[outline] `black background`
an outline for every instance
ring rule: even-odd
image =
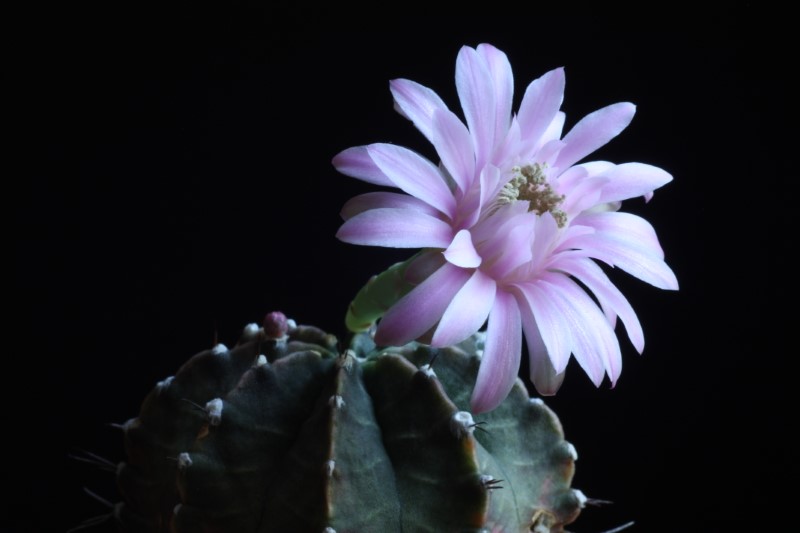
[[[623,337],[624,370],[616,388],[595,388],[573,362],[560,394],[548,400],[580,454],[574,484],[589,496],[615,503],[585,510],[570,530],[580,533],[598,532],[634,520],[633,532],[789,530],[794,522],[795,447],[788,432],[795,422],[790,365],[798,351],[788,341],[789,316],[795,316],[789,251],[793,246],[793,132],[788,105],[788,73],[796,64],[781,17],[747,5],[723,8],[708,16],[659,10],[583,13],[576,7],[552,13],[521,13],[498,4],[444,18],[397,5],[395,14],[308,8],[264,7],[254,3],[134,5],[47,8],[19,19],[19,37],[12,40],[12,87],[21,89],[5,103],[24,120],[12,132],[25,164],[6,174],[4,199],[13,211],[14,275],[7,287],[11,346],[3,381],[12,386],[3,409],[3,440],[11,446],[3,462],[2,532],[62,531],[105,509],[81,491],[85,486],[114,501],[113,481],[68,458],[77,449],[88,449],[116,461],[122,459],[121,436],[105,425],[135,416],[143,395],[190,356],[219,340],[231,346],[244,325],[275,309],[343,336],[343,310],[367,278],[408,253],[346,245],[335,239],[341,205],[353,195],[376,188],[336,173],[329,161],[340,149],[385,140],[436,156],[412,125],[393,111],[387,81],[402,76],[432,87],[455,110],[454,65],[459,47],[488,41],[508,53],[516,79],[515,109],[528,82],[554,67],[565,66],[567,127],[592,110],[622,100],[639,105],[632,126],[592,158],[644,162],[663,167],[676,178],[648,204],[631,200],[623,207],[652,221],[682,288],[677,293],[660,291],[619,272],[614,278],[640,315],[648,344],[640,357]]]

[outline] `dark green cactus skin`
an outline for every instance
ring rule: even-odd
[[[250,325],[232,351],[220,346],[192,357],[172,378],[159,383],[144,401],[139,416],[124,424],[127,461],[119,466],[117,480],[124,501],[117,506],[116,519],[122,531],[156,533],[383,532],[559,532],[576,518],[586,498],[570,487],[576,455],[554,414],[540,401],[530,399],[520,380],[498,409],[472,418],[467,412],[482,345],[480,334],[455,347],[437,350],[414,342],[402,348],[377,349],[367,333],[356,335],[344,354],[336,350],[337,339],[311,326],[293,327],[285,340],[266,339],[262,329]]]

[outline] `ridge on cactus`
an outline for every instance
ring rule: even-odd
[[[636,106],[626,102],[613,104],[587,115],[562,137],[565,115],[560,109],[565,87],[564,68],[553,69],[528,85],[518,110],[512,113],[514,83],[510,63],[503,52],[488,44],[461,48],[457,58],[455,81],[466,125],[432,89],[403,78],[389,83],[396,107],[433,145],[441,161],[433,163],[408,148],[382,143],[346,149],[333,158],[333,165],[342,173],[370,183],[402,190],[360,194],[344,205],[338,238],[351,244],[423,249],[421,253],[392,271],[391,283],[382,282],[362,292],[351,307],[348,325],[363,328],[380,318],[374,338],[379,345],[402,345],[415,339],[437,348],[457,344],[486,325],[486,348],[470,401],[473,412],[486,412],[498,406],[514,385],[520,366],[523,331],[530,359],[530,377],[539,394],[554,394],[561,384],[571,354],[598,387],[607,375],[613,387],[622,369],[620,346],[614,331],[618,316],[638,353],[644,350],[644,334],[634,309],[595,261],[619,268],[657,288],[678,290],[677,278],[667,265],[654,228],[641,217],[620,211],[621,201],[640,196],[649,202],[655,190],[673,179],[662,169],[641,163],[582,162],[586,157],[622,132],[632,120]]]
[[[492,412],[473,416],[469,411],[469,395],[479,366],[486,335],[477,333],[456,346],[439,349],[413,342],[401,347],[379,349],[367,333],[355,335],[346,351],[337,351],[338,339],[314,327],[295,324],[270,313],[261,328],[251,323],[232,350],[220,344],[189,359],[174,375],[159,382],[142,403],[140,414],[122,425],[127,459],[116,468],[118,486],[123,498],[112,515],[122,531],[149,533],[242,532],[342,533],[347,532],[559,532],[576,518],[588,498],[570,486],[578,453],[565,439],[561,423],[540,399],[531,399],[521,381],[517,381],[508,397]],[[277,338],[272,330],[276,323],[286,325],[285,335]]]

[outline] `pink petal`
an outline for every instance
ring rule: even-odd
[[[522,139],[528,143],[537,144],[544,133],[549,128],[557,114],[563,101],[565,82],[564,69],[562,67],[550,71],[529,84],[524,95],[517,115],[521,128]]]
[[[583,180],[577,184],[569,191],[565,193],[565,199],[560,207],[566,213],[569,221],[581,213],[594,207],[599,204],[602,189],[609,179],[605,177],[591,177]]]
[[[512,68],[505,53],[488,44],[479,44],[476,49],[479,55],[483,57],[488,67],[492,80],[495,98],[496,109],[494,138],[496,142],[504,138],[510,125],[514,85]]]
[[[617,239],[634,241],[640,246],[661,259],[664,259],[664,252],[658,240],[655,230],[649,222],[634,214],[623,212],[604,212],[600,213],[588,213],[576,219],[575,223],[592,227],[599,233],[607,233]]]
[[[460,190],[465,192],[471,185],[475,178],[475,160],[470,133],[457,116],[447,110],[435,110],[434,115],[434,126],[431,133],[431,140],[443,164],[453,178]]]
[[[502,239],[498,236],[492,240],[499,245],[499,250],[493,249],[487,250],[487,254],[498,252],[496,257],[492,257],[492,266],[484,265],[495,279],[503,279],[516,268],[532,259],[532,247],[536,217],[535,213],[525,213],[512,221],[501,229]]]
[[[524,300],[531,312],[543,343],[550,358],[556,373],[563,373],[567,366],[572,348],[572,337],[568,326],[561,311],[547,291],[542,289],[539,282],[530,283],[526,282],[515,285],[519,293]],[[524,307],[521,302],[520,307]]]
[[[564,124],[565,124],[566,116],[564,112],[558,111],[550,124],[542,135],[539,142],[541,146],[552,140],[560,140],[562,135]]]
[[[550,273],[542,281],[552,289],[553,295],[561,299],[561,309],[568,322],[573,340],[573,354],[578,362],[598,387],[607,371],[613,387],[620,374],[622,364],[619,343],[613,331],[597,305],[584,290],[568,277],[562,274]]]
[[[523,297],[520,293],[517,299],[521,314],[523,332],[527,343],[529,359],[529,375],[538,393],[544,396],[554,395],[560,387],[565,376],[565,372],[557,373],[553,366],[532,313]]]
[[[388,208],[380,208],[363,212],[349,219],[341,226],[336,235],[342,241],[353,244],[403,248],[423,248],[427,247],[446,248],[452,240],[452,229],[447,223],[439,219],[420,212],[406,209]]]
[[[517,378],[520,364],[522,338],[520,312],[514,297],[508,293],[500,291],[496,294],[494,305],[489,315],[487,330],[486,344],[480,365],[475,387],[471,399],[471,407],[474,413],[486,412],[495,408],[507,397]]]
[[[625,326],[629,339],[638,352],[642,353],[644,349],[644,334],[638,317],[631,305],[625,297],[596,263],[589,259],[576,259],[559,263],[559,268],[578,279],[582,283],[595,295],[602,307],[609,307],[614,314],[619,316]]]
[[[455,211],[455,201],[440,171],[429,161],[418,154],[406,148],[388,144],[374,144],[367,147],[368,153],[380,170],[398,187],[407,193],[420,199],[452,218]]]
[[[481,168],[489,159],[493,151],[495,142],[496,104],[492,77],[486,62],[474,49],[464,46],[458,53],[456,68],[456,84],[457,90],[468,126],[472,136],[476,158],[476,168]]]
[[[610,181],[603,187],[600,202],[604,203],[624,200],[640,196],[649,197],[654,190],[672,181],[672,176],[661,168],[641,163],[627,163],[616,166],[608,175]]]
[[[375,334],[375,343],[381,346],[401,346],[419,337],[429,330],[441,317],[454,297],[472,275],[470,271],[445,263],[442,267],[392,306],[380,321]]]
[[[635,277],[658,288],[669,290],[678,290],[678,283],[675,275],[665,262],[648,247],[643,246],[631,239],[616,238],[607,234],[582,235],[571,240],[571,245],[581,250],[583,254],[596,258],[610,265],[618,267]]]
[[[567,146],[561,150],[554,166],[565,169],[604,145],[624,130],[631,121],[635,112],[635,106],[630,103],[624,102],[611,105],[591,113],[578,122],[563,139]]]
[[[437,215],[438,211],[420,200],[409,195],[389,192],[372,192],[356,196],[346,202],[341,211],[341,215],[345,221],[362,212],[379,208],[397,208],[413,210],[433,216]]]
[[[468,230],[460,230],[455,236],[449,246],[443,253],[448,262],[460,267],[467,268],[477,268],[481,263],[482,259],[475,249],[472,240],[472,236]]]
[[[332,161],[335,168],[343,174],[360,179],[363,181],[379,185],[395,187],[395,185],[377,166],[369,155],[366,146],[357,146],[345,150],[336,155]]]
[[[437,326],[430,344],[436,347],[441,347],[455,345],[478,331],[483,325],[495,301],[496,287],[495,281],[479,270],[476,270],[472,276],[455,296],[443,315]]]
[[[413,81],[404,79],[397,79],[390,82],[390,89],[394,98],[396,110],[413,122],[416,127],[430,140],[433,123],[433,112],[438,109],[447,110],[447,106],[434,91]]]

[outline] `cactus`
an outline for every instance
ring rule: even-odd
[[[497,409],[474,417],[468,412],[469,396],[477,373],[483,341],[481,332],[453,348],[435,349],[418,343],[388,348],[376,347],[368,333],[356,334],[345,351],[339,352],[336,338],[312,326],[298,326],[273,312],[262,327],[248,325],[233,350],[220,345],[193,356],[174,376],[159,382],[144,400],[139,416],[123,424],[127,460],[117,468],[117,483],[123,499],[113,514],[122,532],[254,532],[508,532],[512,531],[559,532],[576,518],[587,498],[570,487],[577,453],[565,439],[558,419],[539,399],[531,399],[519,379],[508,397]]]

